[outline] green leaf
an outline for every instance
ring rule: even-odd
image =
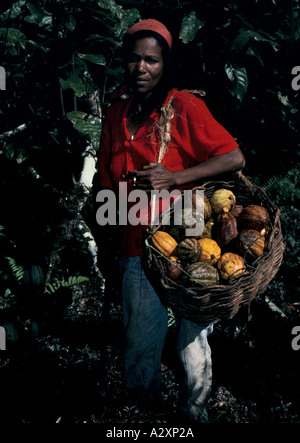
[[[138,10],[136,9],[131,9],[129,10],[123,11],[123,13],[119,20],[116,24],[113,30],[114,34],[115,37],[120,41],[121,41],[125,33],[130,26],[136,21],[140,19],[140,14]]]
[[[283,317],[287,318],[286,314],[274,303],[270,300],[268,296],[266,296],[265,299],[265,301],[271,310],[278,313]]]
[[[105,65],[106,63],[105,57],[101,54],[96,55],[92,54],[84,54],[78,53],[78,56],[82,59],[86,60],[92,63],[99,65]]]
[[[292,107],[292,106],[287,95],[282,95],[284,94],[279,91],[277,92],[277,96],[279,100],[284,106],[288,107]]]
[[[231,82],[232,84],[230,88],[229,89],[232,95],[238,99],[241,102],[246,94],[248,87],[248,78],[246,69],[243,67],[235,67],[231,64],[226,64],[225,69],[227,76]]]
[[[264,31],[258,32],[257,32],[253,30],[242,30],[233,41],[231,49],[235,51],[240,52],[244,50],[252,42],[266,42],[268,43],[276,50],[278,46],[276,42],[273,37],[268,34],[263,32]]]
[[[66,24],[67,29],[71,32],[73,32],[75,30],[76,26],[76,18],[74,16],[70,15],[69,16],[69,22],[67,23]]]
[[[26,37],[22,32],[15,28],[7,28],[9,29],[4,28],[0,28],[0,37],[5,38],[7,32],[7,43],[13,46],[17,45],[15,44],[20,44],[21,47],[24,48],[27,41]]]
[[[104,36],[102,36],[98,34],[93,34],[91,35],[84,40],[87,42],[98,42],[105,43],[107,42],[113,44],[114,46],[118,46],[119,44],[120,43],[116,40],[110,37]]]
[[[98,5],[103,9],[109,10],[114,14],[116,11],[117,6],[114,0],[97,0]]]
[[[25,20],[28,21],[35,23],[40,23],[42,20],[45,14],[45,12],[40,8],[37,5],[31,4],[30,3],[26,5],[31,14],[31,16],[26,17]]]
[[[183,19],[180,32],[180,39],[182,39],[184,43],[187,43],[191,41],[195,38],[197,33],[200,28],[204,26],[205,22],[205,21],[197,19],[195,12],[196,11],[192,11],[186,16]]]
[[[52,25],[52,16],[50,15],[45,15],[41,21],[40,23],[39,21],[39,27],[43,27],[44,25],[48,30],[49,28],[49,26]]]
[[[101,131],[101,124],[100,120],[96,117],[87,115],[86,113],[79,111],[73,111],[67,114],[68,119],[73,122],[75,129],[81,134],[89,138],[95,150],[98,150]]]
[[[23,7],[26,3],[26,1],[24,0],[20,0],[16,2],[14,2],[14,3],[8,10],[7,9],[3,15],[3,18],[7,20],[9,16],[12,19],[16,18],[22,13]]]
[[[72,74],[67,80],[61,79],[60,80],[60,84],[61,86],[64,90],[69,89],[73,89],[77,97],[81,97],[84,94],[85,90],[84,86],[81,79],[80,79],[78,75],[74,74]]]

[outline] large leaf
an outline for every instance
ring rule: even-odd
[[[277,44],[274,38],[275,37],[270,36],[266,33],[261,32],[257,32],[253,30],[241,30],[240,32],[234,40],[232,44],[232,49],[238,51],[238,52],[244,49],[244,48],[248,43],[252,41],[261,42],[265,42],[269,43],[275,50],[277,48]]]
[[[98,55],[92,54],[84,54],[78,53],[78,56],[82,59],[86,60],[92,63],[99,65],[105,65],[106,63],[105,57],[101,54],[96,54]]]
[[[25,21],[34,23],[38,23],[37,24],[41,22],[45,15],[45,13],[41,8],[36,5],[28,3],[27,6],[27,7],[31,14],[32,15],[27,17],[26,16]]]
[[[100,120],[96,117],[89,115],[84,112],[80,111],[73,111],[67,114],[67,118],[74,124],[74,128],[81,134],[88,137],[92,144],[94,149],[98,151],[101,131],[101,124]]]
[[[110,10],[114,15],[116,11],[118,6],[114,0],[97,0],[98,5],[103,9]]]
[[[99,42],[104,44],[109,43],[113,44],[114,46],[118,46],[119,44],[119,42],[111,37],[103,36],[102,36],[98,34],[93,34],[91,35],[84,40],[87,42]]]
[[[26,4],[26,0],[20,0],[18,1],[13,3],[13,4],[8,10],[7,9],[3,15],[4,20],[9,18],[12,19],[16,18],[22,13],[24,5]]]
[[[277,44],[272,36],[270,36],[262,31],[258,32],[251,30],[242,30],[233,41],[231,47],[231,51],[235,53],[239,56],[245,54],[256,57],[259,62],[261,66],[264,66],[264,62],[259,52],[259,42],[267,42],[272,46],[274,50],[277,50]]]
[[[184,43],[187,43],[191,41],[195,38],[198,31],[205,23],[203,20],[199,20],[196,16],[195,11],[193,11],[183,18],[183,19],[180,32],[180,39],[182,39]]]
[[[243,67],[236,67],[231,64],[226,64],[225,69],[227,76],[229,79],[231,83],[231,87],[229,89],[232,95],[238,99],[241,102],[245,96],[248,88],[248,78],[246,69]]]
[[[61,79],[60,80],[60,84],[61,86],[64,90],[69,89],[73,89],[77,97],[81,97],[85,91],[84,85],[83,84],[79,76],[75,74],[72,74],[67,80]]]
[[[4,39],[5,38],[7,37],[7,44],[10,45],[15,46],[18,44],[23,48],[24,48],[27,41],[26,37],[22,32],[15,28],[7,28],[9,29],[4,28],[0,28],[0,37]]]
[[[124,11],[123,10],[122,16],[119,17],[119,21],[116,24],[114,28],[114,37],[121,41],[125,33],[130,26],[136,21],[140,19],[140,14],[138,10],[136,9],[132,9]]]

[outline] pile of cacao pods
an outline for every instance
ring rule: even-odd
[[[186,237],[186,228],[195,226],[195,211],[197,207],[197,192],[193,193],[193,203],[190,210],[184,209],[182,225],[171,224],[163,230],[157,230],[151,237],[153,247],[159,251],[166,259],[164,263],[166,274],[169,278],[184,286],[199,286],[206,287],[212,285],[228,283],[231,278],[237,276],[246,271],[246,266],[264,253],[266,242],[270,229],[269,223],[270,219],[268,211],[262,206],[251,204],[243,207],[237,200],[235,195],[231,190],[223,188],[214,191],[210,198],[204,197],[204,229],[200,236],[192,237]]]

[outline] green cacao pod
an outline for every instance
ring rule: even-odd
[[[181,260],[185,262],[192,263],[200,260],[202,249],[198,241],[194,238],[185,238],[184,240],[180,242],[177,249],[177,253]]]
[[[184,280],[185,284],[189,284],[192,286],[196,286],[198,285],[207,287],[208,286],[219,284],[219,274],[217,269],[213,266],[203,262],[196,262],[189,265],[185,270],[185,271],[191,278],[184,276]]]

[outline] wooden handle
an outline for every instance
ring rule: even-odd
[[[250,181],[242,172],[243,171],[237,171],[235,174],[238,176],[239,180],[240,180],[245,184],[249,186],[253,186],[253,185]]]

